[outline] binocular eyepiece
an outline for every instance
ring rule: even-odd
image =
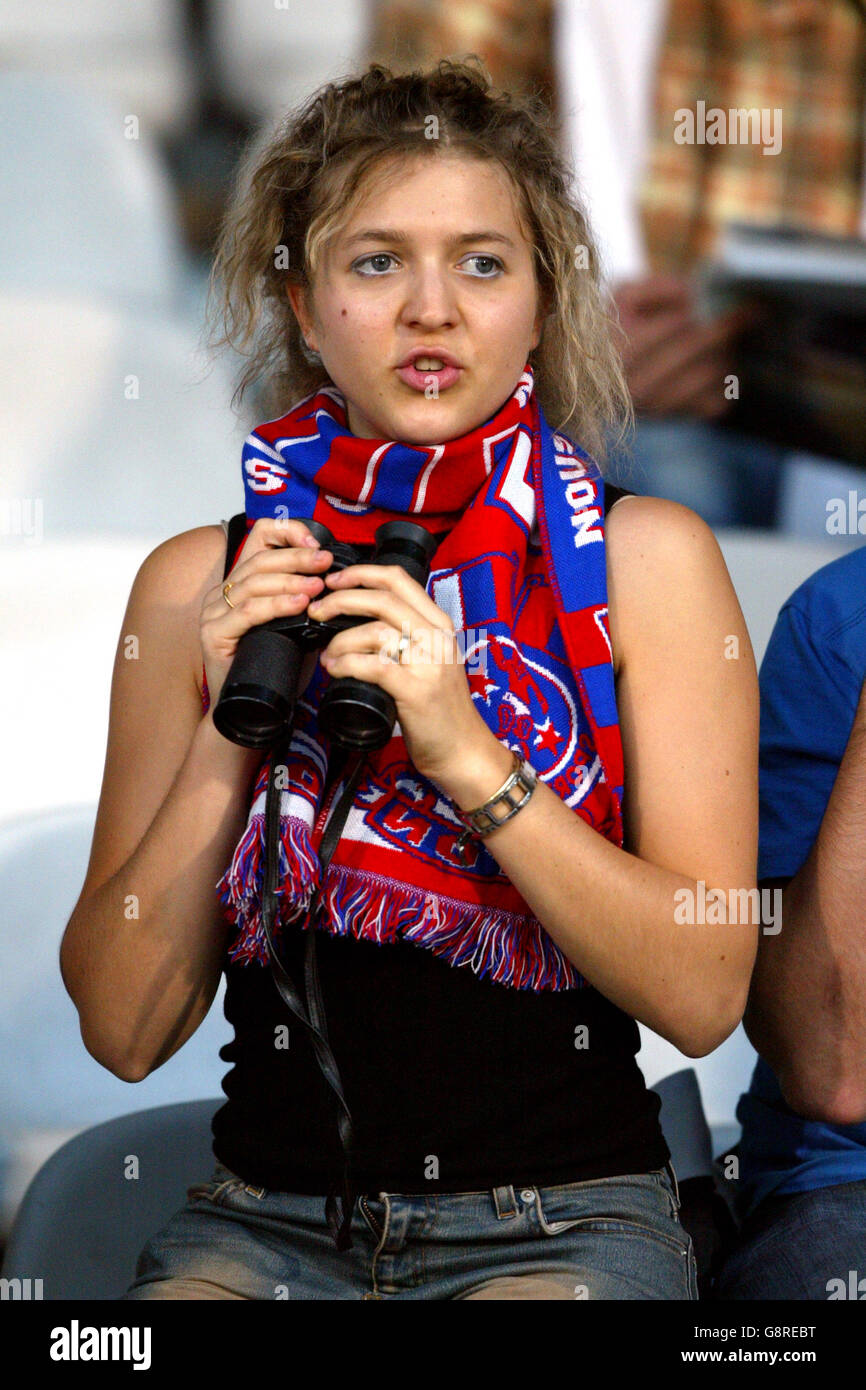
[[[248,630],[239,640],[236,653],[213,713],[213,723],[227,740],[248,748],[270,748],[293,721],[302,666],[307,651],[323,649],[338,632],[370,621],[370,616],[339,614],[324,623],[312,619],[306,613],[276,618]],[[318,711],[319,728],[332,741],[349,750],[375,750],[385,745],[392,735],[397,712],[393,698],[378,685],[350,677],[334,678],[325,690]],[[358,563],[397,564],[426,588],[432,556],[440,539],[415,523],[399,520],[387,522],[376,529],[374,546],[355,546],[336,540],[326,526],[309,518],[300,518],[334,559],[323,578]]]

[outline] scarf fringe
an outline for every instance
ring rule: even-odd
[[[261,914],[265,869],[265,814],[256,812],[250,819],[229,867],[217,885],[218,898],[226,906],[225,919],[239,929],[240,937],[228,953],[231,961],[268,963],[268,950]],[[277,894],[279,915],[273,930],[278,934],[280,922],[291,922],[307,914],[313,895],[320,885],[321,866],[311,841],[308,826],[297,817],[281,818],[278,847],[279,865]]]
[[[538,991],[581,988],[586,982],[537,920],[479,905],[467,911],[466,904],[343,866],[328,866],[323,911],[317,926],[335,936],[349,936],[382,944],[402,939],[431,951],[452,966],[468,966],[478,976],[512,987]],[[228,952],[231,961],[269,963],[260,905],[264,870],[263,844],[264,816],[258,813],[250,822],[229,870],[217,886],[229,920],[238,928],[238,937]],[[278,942],[282,928],[309,917],[310,904],[319,885],[319,862],[314,853],[306,826],[294,818],[281,821],[280,854],[281,883],[278,892],[278,919],[273,928]],[[309,919],[300,921],[304,930],[312,929]]]

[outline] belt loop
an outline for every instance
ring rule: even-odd
[[[506,1185],[492,1189],[493,1199],[498,1221],[516,1217],[518,1212],[517,1204],[513,1185]]]
[[[665,1166],[670,1176],[674,1190],[677,1211],[681,1210],[681,1201],[677,1177],[672,1161],[670,1159],[666,1162]]]

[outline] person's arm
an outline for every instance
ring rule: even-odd
[[[234,598],[231,607],[224,602],[221,585],[226,543],[222,528],[202,527],[166,541],[146,558],[133,584],[115,659],[105,771],[86,880],[61,942],[61,972],[78,1011],[83,1041],[95,1059],[126,1081],[140,1080],[176,1052],[204,1019],[215,994],[223,962],[228,924],[215,888],[245,827],[253,779],[264,752],[237,746],[218,732],[211,717],[241,638],[250,628],[281,615],[298,613],[323,586],[322,576],[333,557],[322,547],[308,548],[309,530],[302,521],[261,518],[254,523],[231,570]],[[204,661],[211,704],[203,718],[198,681]],[[305,690],[317,658],[310,652],[301,667],[299,691]]]
[[[220,527],[198,528],[164,543],[148,556],[135,579],[125,616],[114,668],[107,754],[91,857],[84,886],[61,943],[61,972],[78,1011],[83,1041],[93,1056],[122,1079],[138,1081],[169,1058],[198,1027],[213,1000],[222,967],[228,924],[216,888],[245,825],[254,776],[264,752],[237,746],[217,731],[212,715],[241,637],[251,628],[281,615],[298,613],[321,588],[332,554],[313,542],[303,521],[260,518],[254,523],[231,570],[234,598],[229,607],[221,593],[226,539]],[[204,661],[211,703],[203,718],[198,681]],[[302,664],[298,691],[305,689],[316,660],[312,652]],[[139,644],[135,659],[127,659],[133,635]]]
[[[625,759],[626,848],[621,849],[589,827],[542,781],[521,813],[487,836],[484,843],[547,931],[587,980],[622,1009],[663,1036],[689,1056],[706,1055],[731,1034],[743,1015],[759,929],[754,921],[682,925],[675,919],[678,889],[698,895],[698,879],[709,889],[752,889],[755,885],[757,830],[758,693],[754,659],[746,627],[722,557],[712,532],[695,513],[675,503],[653,498],[631,498],[612,508],[607,525],[611,634],[618,669],[617,696]],[[437,781],[464,811],[482,803],[509,774],[511,755],[489,730],[476,736],[473,757],[464,750]]]
[[[218,984],[227,928],[215,886],[243,829],[246,807],[244,793],[259,756],[226,741],[203,711],[192,662],[202,660],[198,626],[202,581],[225,560],[225,537],[220,527],[191,530],[160,545],[142,564],[131,591],[115,658],[105,768],[87,876],[61,943],[60,962],[64,983],[78,1010],[83,1042],[93,1057],[124,1080],[137,1081],[181,1046],[207,1014]]]
[[[805,1118],[844,1125],[866,1122],[866,934],[862,928],[866,911],[866,689],[862,687],[849,737],[818,830],[804,863],[787,881],[782,896],[781,932],[761,938],[745,1019],[747,1035],[775,1072],[787,1104]],[[847,728],[851,709],[841,688],[829,679],[826,660],[803,637],[797,648],[786,647],[785,669],[774,673],[774,679],[801,693],[802,760],[816,767],[814,725],[809,713],[819,700],[825,717],[834,712]],[[782,696],[761,673],[768,721],[779,722],[771,701]],[[764,790],[763,799],[784,800],[786,780],[780,772]],[[810,788],[819,814],[825,803],[820,784],[814,781]]]

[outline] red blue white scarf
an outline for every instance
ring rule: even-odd
[[[319,519],[343,542],[372,544],[377,525],[405,516],[446,535],[434,555],[426,591],[454,622],[475,707],[501,742],[522,755],[575,813],[617,845],[622,845],[622,748],[616,708],[607,603],[602,476],[593,460],[565,436],[551,432],[535,396],[532,370],[527,364],[512,394],[492,417],[462,437],[429,447],[355,437],[349,430],[344,397],[332,386],[304,398],[281,418],[259,425],[244,442],[242,460],[248,530],[258,517],[278,515]],[[397,722],[391,741],[368,757],[344,831],[328,866],[320,928],[382,943],[401,938],[504,985],[535,990],[572,988],[584,984],[480,839],[471,839],[462,864],[454,848],[464,827],[450,798],[412,766]],[[275,931],[310,927],[310,903],[321,877],[317,850],[348,771],[322,806],[330,742],[317,728],[316,708],[330,678],[319,664],[297,707],[281,804],[279,919]],[[229,954],[234,962],[268,961],[260,908],[264,863],[264,810],[272,753],[265,756],[253,787],[248,824],[216,889],[238,933]]]

